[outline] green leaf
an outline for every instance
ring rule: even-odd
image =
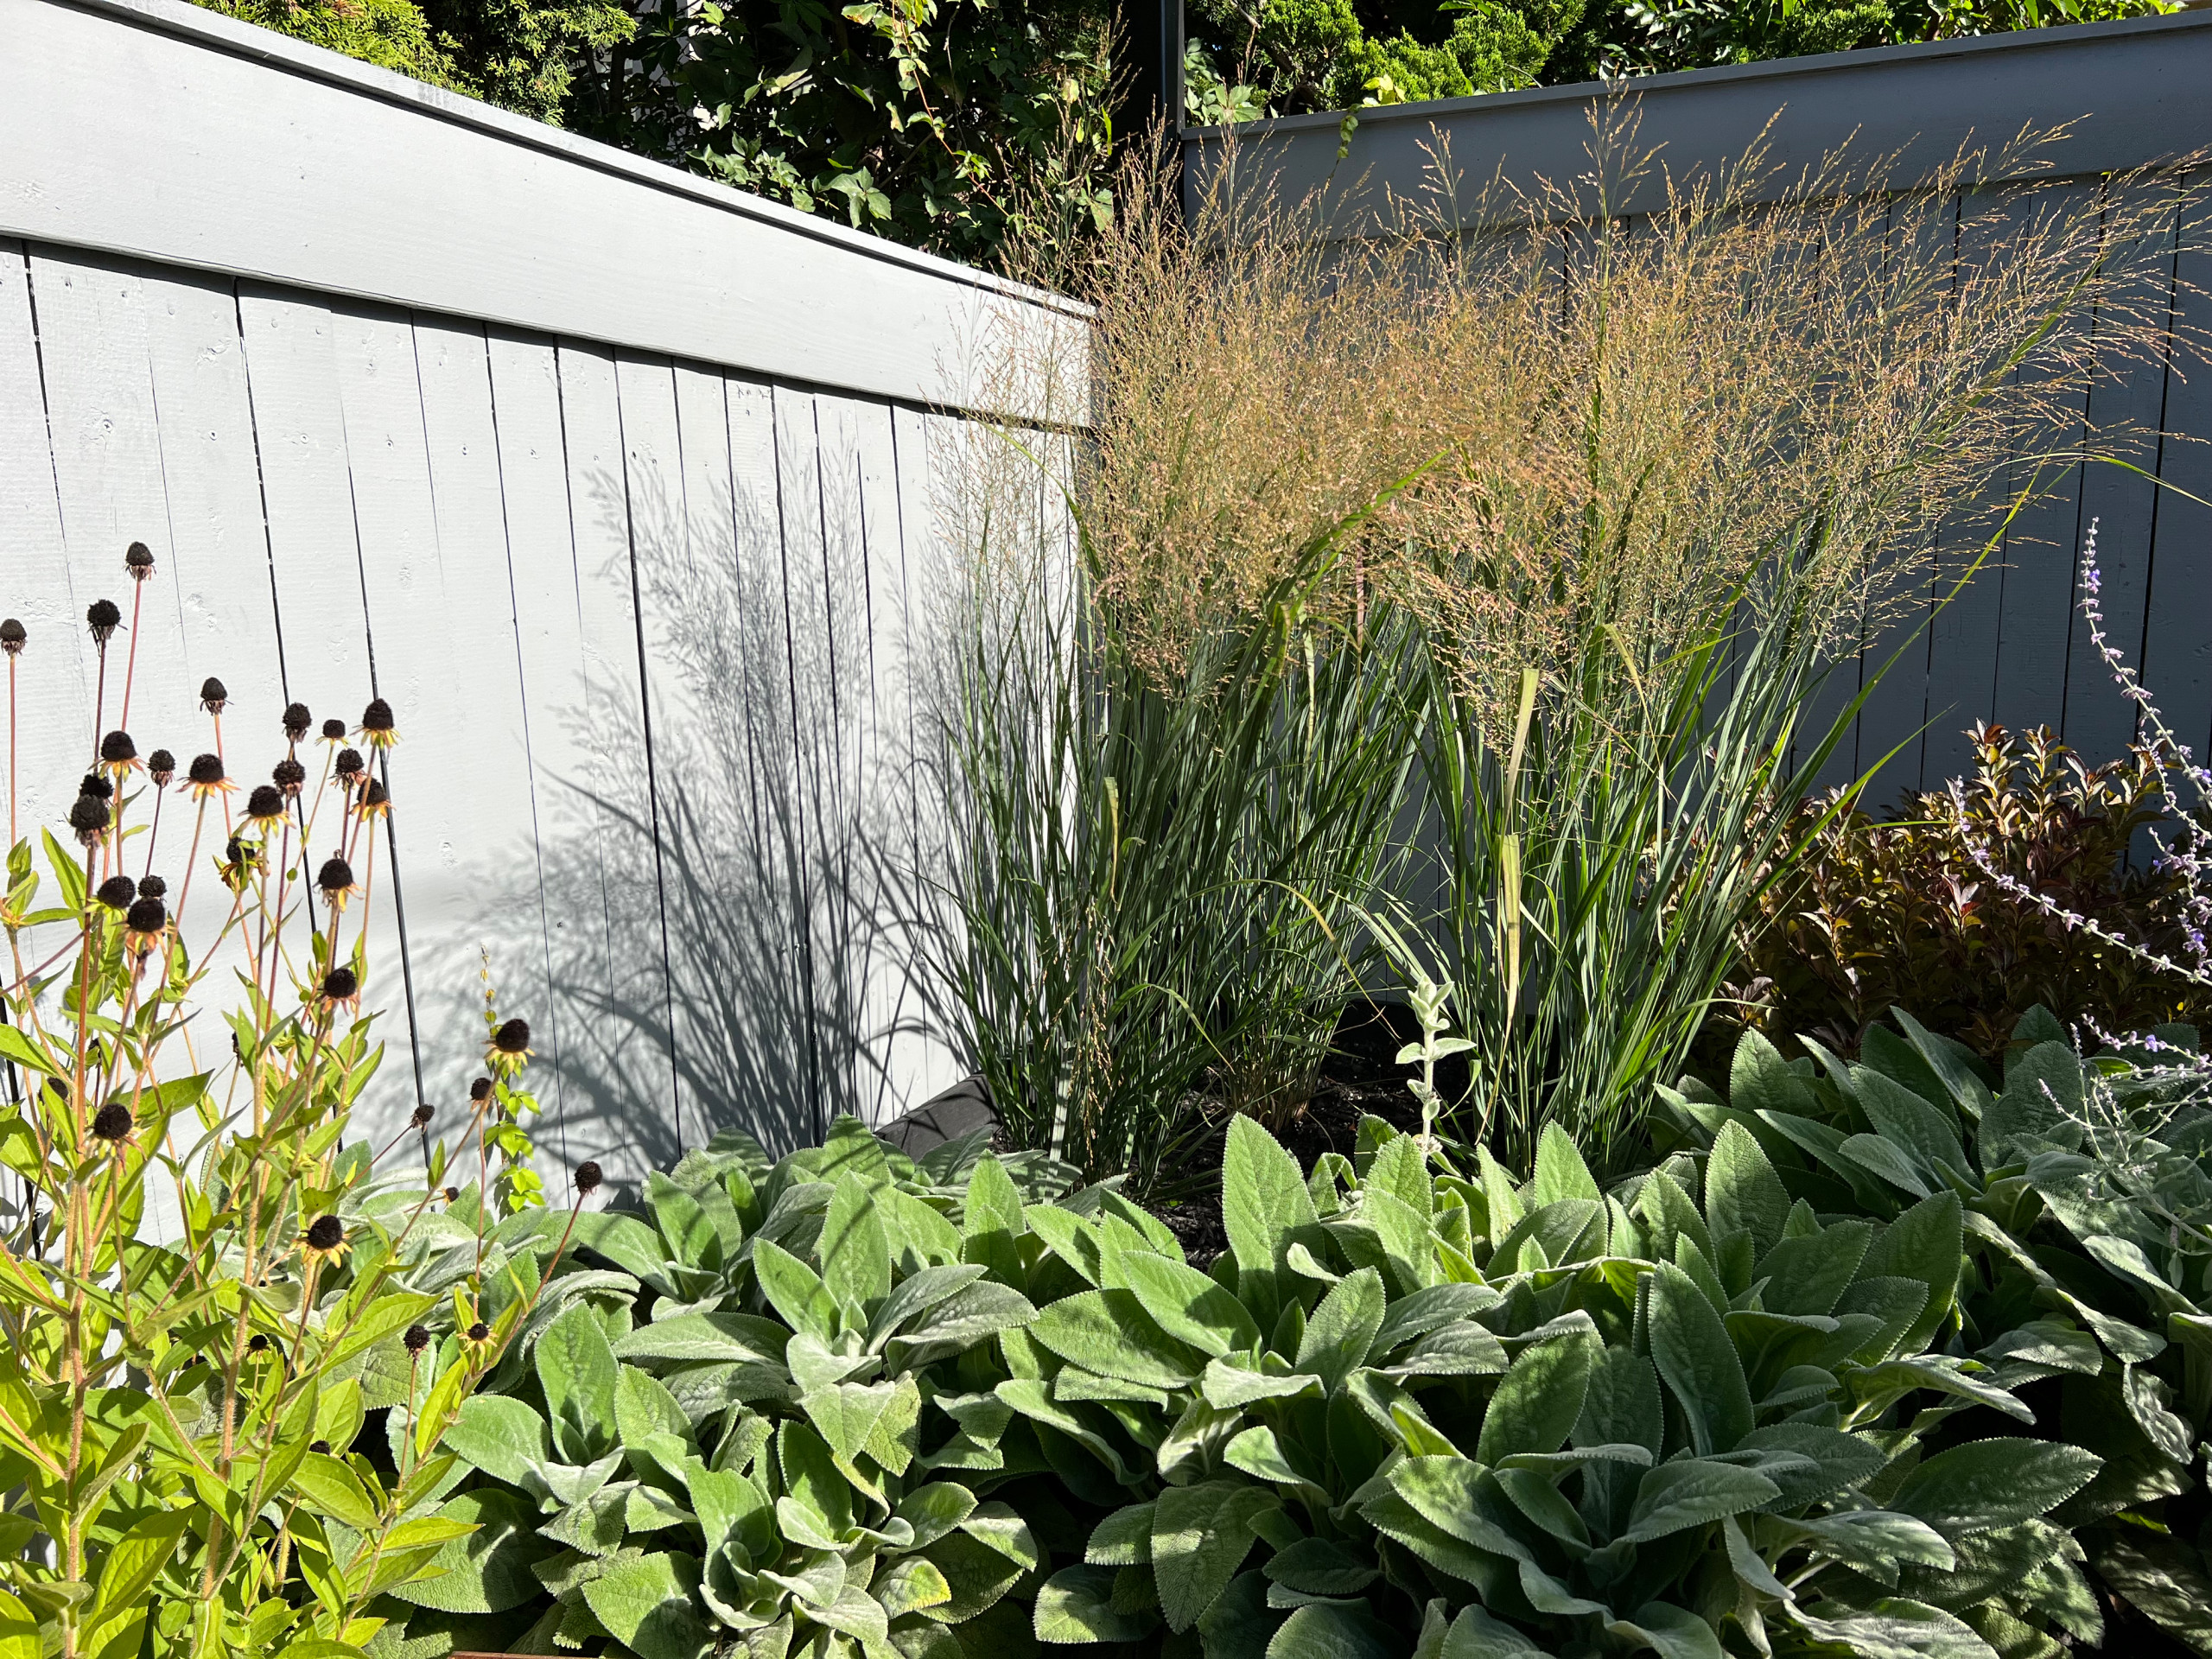
[[[1888,1510],[1849,1510],[1784,1523],[1811,1540],[1818,1550],[1888,1586],[1895,1586],[1901,1567],[1912,1564],[1927,1565],[1948,1572],[1955,1566],[1955,1553],[1942,1535],[1918,1519]]]
[[[1907,1474],[1889,1507],[1919,1518],[1951,1539],[1993,1528],[2005,1526],[2041,1516],[2087,1485],[2102,1465],[2102,1459],[2077,1446],[2010,1438],[1979,1440],[1955,1446],[1919,1464]]]
[[[1756,1138],[1738,1122],[1732,1121],[1723,1125],[1709,1154],[1705,1181],[1707,1226],[1716,1239],[1738,1231],[1749,1231],[1758,1251],[1770,1250],[1779,1240],[1792,1203],[1777,1172]]]
[[[635,1366],[620,1366],[614,1402],[616,1433],[622,1446],[632,1451],[641,1448],[649,1438],[657,1434],[672,1435],[690,1449],[696,1440],[690,1421],[666,1387],[659,1381]]]
[[[1451,1625],[1443,1647],[1444,1659],[1517,1659],[1525,1655],[1541,1655],[1543,1651],[1519,1630],[1492,1616],[1479,1605],[1471,1605],[1462,1609]]]
[[[962,1260],[986,1268],[992,1280],[1020,1292],[1028,1286],[1018,1240],[1024,1230],[1020,1197],[1010,1177],[995,1157],[987,1154],[978,1160],[969,1176],[964,1198]]]
[[[1571,1136],[1557,1123],[1548,1123],[1540,1137],[1529,1203],[1534,1209],[1564,1199],[1579,1199],[1601,1203],[1603,1195]]]
[[[713,1266],[720,1262],[721,1239],[699,1204],[667,1176],[656,1170],[647,1175],[645,1197],[662,1236],[677,1262],[689,1267]]]
[[[1890,1462],[1890,1454],[1869,1438],[1810,1422],[1783,1421],[1752,1430],[1738,1443],[1737,1453],[1751,1451],[1787,1453],[1807,1461],[1792,1468],[1777,1459],[1764,1465],[1760,1471],[1781,1488],[1781,1496],[1767,1507],[1777,1510],[1798,1508],[1869,1480]]]
[[[2109,1536],[2095,1553],[2095,1565],[2100,1576],[2136,1607],[2198,1653],[2212,1652],[2212,1577],[2207,1574],[2202,1556],[2177,1539],[2131,1529],[2126,1535]]]
[[[1905,1150],[1921,1169],[1932,1169],[1940,1163],[1962,1174],[1970,1169],[1954,1125],[1942,1111],[1900,1083],[1866,1066],[1854,1065],[1849,1069],[1854,1097],[1884,1141]]]
[[[1124,1255],[1121,1262],[1129,1289],[1163,1332],[1208,1355],[1218,1357],[1259,1347],[1260,1331],[1236,1297],[1204,1273],[1162,1256],[1132,1251]]]
[[[1689,1276],[1670,1263],[1662,1263],[1653,1275],[1649,1296],[1651,1355],[1662,1378],[1682,1407],[1688,1421],[1694,1448],[1700,1456],[1730,1450],[1754,1425],[1752,1406],[1742,1366],[1719,1313]]]
[[[618,1365],[604,1328],[594,1311],[585,1302],[572,1303],[542,1334],[535,1350],[535,1365],[546,1402],[552,1434],[566,1461],[579,1465],[613,1450]]]
[[[1657,1602],[1647,1602],[1638,1609],[1632,1621],[1611,1620],[1605,1626],[1607,1632],[1619,1639],[1630,1652],[1647,1646],[1658,1653],[1662,1659],[1724,1659],[1724,1649],[1712,1628],[1688,1609]]]
[[[354,1471],[335,1456],[310,1452],[303,1458],[292,1482],[313,1511],[358,1531],[372,1530],[378,1525],[378,1510]]]
[[[1237,1573],[1255,1539],[1253,1520],[1278,1503],[1271,1491],[1240,1482],[1217,1481],[1163,1490],[1154,1503],[1152,1539],[1152,1566],[1163,1613],[1172,1631],[1189,1630]]]
[[[1647,1542],[1686,1529],[1763,1507],[1781,1495],[1778,1486],[1761,1474],[1732,1465],[1692,1459],[1666,1463],[1644,1473],[1639,1484],[1625,1537],[1632,1542]]]
[[[1156,1615],[1143,1610],[1121,1611],[1115,1606],[1113,1593],[1116,1568],[1085,1565],[1065,1568],[1054,1573],[1038,1592],[1033,1617],[1033,1632],[1040,1642],[1058,1644],[1080,1644],[1136,1642],[1158,1625]]]
[[[456,1421],[446,1430],[442,1443],[472,1466],[518,1488],[528,1484],[528,1465],[552,1461],[549,1432],[544,1420],[524,1402],[510,1397],[479,1394],[462,1403]]]
[[[1363,1362],[1382,1324],[1386,1308],[1386,1294],[1381,1276],[1373,1268],[1363,1268],[1333,1286],[1306,1323],[1293,1370],[1320,1376],[1325,1391],[1332,1394],[1353,1369]]]
[[[1222,1219],[1237,1268],[1239,1294],[1257,1322],[1270,1325],[1283,1299],[1278,1281],[1295,1229],[1319,1223],[1312,1198],[1294,1160],[1254,1120],[1241,1113],[1231,1119],[1224,1146],[1222,1181]]]
[[[1780,1238],[1758,1262],[1754,1275],[1768,1281],[1761,1299],[1764,1307],[1772,1313],[1796,1316],[1827,1316],[1834,1312],[1840,1298],[1854,1278],[1875,1234],[1875,1225],[1866,1220],[1838,1222],[1813,1235]]]
[[[38,1622],[22,1601],[5,1591],[0,1591],[0,1659],[41,1659]]]
[[[1493,1465],[1511,1454],[1554,1452],[1563,1445],[1582,1412],[1588,1381],[1603,1347],[1593,1325],[1586,1324],[1526,1347],[1499,1384],[1484,1416],[1475,1456],[1478,1463]]]
[[[1267,1659],[1397,1659],[1403,1643],[1364,1606],[1324,1604],[1312,1604],[1296,1608],[1271,1639],[1267,1649]]]
[[[1919,1280],[1929,1287],[1928,1300],[1891,1350],[1915,1352],[1923,1346],[1951,1308],[1963,1261],[1962,1205],[1957,1194],[1946,1190],[1916,1205],[1894,1219],[1876,1238],[1860,1267],[1861,1280],[1898,1277]]]
[[[782,1363],[791,1332],[786,1326],[769,1319],[741,1313],[691,1313],[657,1320],[628,1332],[612,1344],[617,1359],[653,1359],[679,1362]]]
[[[847,1180],[836,1185],[816,1250],[823,1283],[855,1328],[865,1328],[868,1315],[891,1291],[891,1252],[881,1219],[879,1189],[861,1180]]]
[[[386,1592],[412,1605],[454,1613],[496,1614],[524,1605],[542,1594],[542,1586],[531,1567],[558,1552],[558,1546],[539,1535],[536,1510],[518,1494],[493,1488],[461,1494],[445,1502],[437,1513],[446,1518],[471,1525],[469,1534],[448,1541],[414,1580],[393,1586]]]
[[[837,1467],[830,1450],[814,1429],[804,1423],[786,1421],[779,1427],[776,1453],[787,1496],[810,1507],[833,1533],[841,1533],[852,1524],[851,1488],[845,1475]]]
[[[140,1601],[175,1553],[193,1519],[189,1510],[157,1510],[142,1518],[111,1548],[99,1571],[92,1606],[80,1628],[89,1637],[96,1639],[103,1626],[112,1620],[144,1611]]]
[[[649,1554],[612,1561],[599,1576],[585,1580],[581,1588],[587,1605],[612,1636],[642,1659],[696,1659],[713,1646],[713,1637],[696,1613],[701,1566],[695,1557],[674,1553]]]
[[[776,1311],[793,1331],[809,1334],[825,1343],[834,1342],[840,1330],[836,1300],[811,1268],[772,1241],[762,1238],[754,1243],[753,1262],[762,1291]]]
[[[1147,1316],[1140,1300],[1129,1290],[1084,1291],[1052,1303],[1027,1330],[1031,1338],[1061,1358],[1094,1372],[1154,1388],[1176,1389],[1195,1382],[1201,1368],[1189,1351],[1166,1335]]]

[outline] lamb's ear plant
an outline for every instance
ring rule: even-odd
[[[1755,1031],[1738,1039],[1726,1099],[1692,1082],[1666,1093],[1664,1114],[1700,1147],[1723,1135],[1755,1137],[1791,1192],[1827,1213],[1888,1218],[1948,1194],[1961,1202],[1964,1248],[1951,1366],[2025,1395],[2047,1426],[2104,1459],[2099,1476],[2058,1512],[2081,1535],[2101,1575],[2148,1616],[2201,1645],[2212,1584],[2203,1550],[2206,1504],[2201,1465],[2212,1430],[2212,1113],[2204,1109],[2207,1075],[2193,1028],[2169,1026],[2085,1058],[2058,1020],[2037,1007],[2021,1020],[2000,1071],[1896,1009],[1897,1030],[1870,1027],[1857,1062],[1847,1062],[1807,1039],[1808,1057],[1789,1062]]]
[[[968,1653],[953,1628],[982,1620],[964,1640],[976,1642],[1044,1559],[1027,1522],[990,1490],[1046,1466],[990,1389],[1005,1374],[993,1347],[1035,1318],[1016,1241],[1025,1206],[1068,1193],[1072,1173],[1029,1154],[1001,1162],[972,1137],[913,1161],[845,1117],[823,1144],[772,1163],[745,1136],[728,1132],[645,1186],[645,1214],[607,1211],[579,1224],[585,1257],[548,1287],[588,1281],[550,1323],[525,1328],[510,1361],[443,1434],[458,1482],[440,1513],[483,1529],[448,1548],[434,1574],[393,1592],[404,1641],[488,1642],[538,1653],[596,1643],[646,1659],[688,1659],[736,1647],[754,1656]]]
[[[452,1459],[415,1456],[394,1464],[358,1448],[369,1410],[414,1397],[423,1422],[450,1418],[527,1309],[531,1294],[484,1280],[480,1228],[468,1232],[469,1267],[440,1274],[442,1298],[412,1282],[427,1272],[438,1172],[377,1173],[370,1147],[346,1142],[350,1113],[382,1056],[364,1000],[380,986],[365,947],[386,787],[338,729],[319,761],[303,742],[312,721],[295,703],[276,734],[228,733],[228,754],[256,750],[276,763],[268,781],[242,791],[227,773],[222,683],[207,680],[198,709],[135,708],[146,724],[211,721],[206,748],[181,768],[167,748],[144,753],[119,717],[85,756],[86,778],[65,826],[35,828],[6,854],[0,1154],[13,1189],[0,1254],[0,1648],[80,1659],[262,1655],[346,1659],[380,1628],[370,1604],[423,1573],[467,1524],[429,1510]],[[111,664],[122,607],[103,600],[89,609],[101,716],[132,709],[137,650]],[[14,690],[38,669],[39,643],[12,620],[0,627]],[[388,706],[371,700],[354,735],[375,754],[397,740]],[[444,1302],[454,1311],[460,1347],[442,1368],[429,1346]],[[156,574],[151,554],[134,544],[125,563],[139,594]]]
[[[2046,1517],[2098,1476],[2095,1454],[2002,1432],[2031,1415],[1992,1368],[1940,1345],[1956,1323],[1964,1206],[1948,1191],[1878,1222],[1826,1222],[1790,1197],[1754,1137],[1731,1128],[1702,1163],[1686,1156],[1608,1194],[1555,1128],[1524,1184],[1484,1156],[1471,1178],[1434,1169],[1415,1141],[1370,1120],[1353,1159],[1325,1155],[1310,1179],[1254,1123],[1232,1123],[1223,1181],[1230,1251],[1204,1274],[1119,1217],[1032,1218],[1062,1268],[1088,1282],[1000,1344],[1015,1376],[998,1387],[1086,1500],[1116,1507],[1036,1599],[1035,1634],[1048,1643],[1183,1640],[1212,1656],[1375,1656],[1653,1649],[1670,1659],[1737,1650],[1967,1653],[2033,1650],[2046,1627],[2094,1642],[2102,1629],[2070,1535]]]

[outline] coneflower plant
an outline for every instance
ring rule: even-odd
[[[429,1140],[429,1103],[399,1141],[381,1150],[346,1140],[349,1111],[379,1060],[368,935],[374,840],[386,804],[326,760],[313,779],[296,749],[312,719],[295,704],[250,768],[261,734],[192,728],[219,720],[228,693],[210,677],[195,709],[156,709],[132,695],[137,652],[112,652],[122,607],[102,599],[86,614],[99,662],[99,709],[155,725],[189,762],[99,722],[67,823],[32,826],[7,852],[0,1154],[16,1198],[0,1229],[0,1649],[86,1659],[357,1651],[378,1629],[378,1597],[430,1571],[438,1551],[473,1529],[433,1510],[453,1464],[436,1444],[512,1338],[564,1301],[569,1227],[596,1171],[560,1210],[489,1201],[462,1157]],[[501,1094],[449,1079],[455,1147],[474,1147],[518,1091],[528,1039],[501,1027],[493,1039]],[[39,671],[41,640],[4,622],[12,733],[16,683]],[[136,597],[159,573],[137,543],[124,561]],[[398,738],[380,701],[361,722],[379,749]],[[20,785],[11,741],[5,785],[13,823]]]

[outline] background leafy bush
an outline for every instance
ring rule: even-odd
[[[195,0],[196,3],[387,69],[491,101],[532,118],[558,123],[563,119],[578,66],[632,38],[636,22],[620,0]]]
[[[1815,832],[1804,859],[1767,893],[1745,931],[1741,1008],[1724,1009],[1719,1028],[1743,1017],[1775,1033],[1811,1033],[1835,1052],[1856,1054],[1862,1033],[1894,1007],[1911,1007],[1932,1028],[1958,1036],[1986,1059],[2002,1055],[2019,1020],[2034,1006],[2062,1009],[2107,1032],[2135,1032],[2212,1013],[2212,988],[2183,973],[2162,969],[2141,954],[2187,958],[2194,887],[2188,868],[2158,855],[2144,831],[2158,824],[2169,844],[2190,842],[2196,832],[2169,817],[2164,776],[2175,769],[2171,757],[2144,743],[2114,761],[2088,766],[2049,731],[1975,728],[1976,772],[1952,790],[1907,796],[1883,822],[1859,810],[1832,818]],[[2041,897],[2042,906],[2005,886],[2006,879]],[[2136,947],[2116,946],[2082,922]]]

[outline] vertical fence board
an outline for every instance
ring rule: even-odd
[[[486,967],[503,1014],[531,1021],[534,1052],[547,1052],[545,966],[524,697],[509,563],[505,493],[485,336],[480,328],[416,320],[413,332],[434,520],[437,581],[409,589],[412,605],[379,633],[380,679],[405,685],[412,706],[400,719],[404,742],[390,759],[401,847],[407,858],[408,938],[427,1094],[443,1122],[457,1124],[466,1114],[467,1086],[480,1067]]]
[[[2008,473],[2000,471],[1976,504],[1939,532],[1935,576],[1941,607],[1932,618],[1921,787],[1933,790],[1971,766],[1973,747],[1965,732],[1975,722],[1993,718],[2005,570],[2002,540],[1993,546],[2007,496]],[[2003,199],[1970,192],[1956,201],[1959,282],[1976,281],[2000,243],[2009,214]],[[1978,560],[1980,569],[1966,578]]]
[[[830,1061],[838,1028],[834,1000],[842,942],[834,937],[821,851],[836,821],[836,751],[830,680],[830,661],[816,400],[812,394],[777,386],[773,392],[776,470],[780,514],[796,803],[802,826],[794,899],[804,926],[803,976],[810,1043],[809,1092],[813,1108],[812,1133],[822,1132],[836,1109]]]
[[[2152,468],[2158,460],[2156,435],[2164,417],[2167,376],[2164,365],[2135,362],[2108,347],[2100,353],[2100,373],[2090,391],[2088,416],[2091,451],[2114,459],[2093,461],[2084,468],[2080,518],[2084,544],[2076,553],[2075,600],[2088,528],[2095,524],[2101,583],[2099,599],[2109,641],[2138,662],[2149,599],[2152,530],[2159,491],[2152,480],[2117,462]],[[2136,713],[2097,652],[2077,603],[2070,615],[2063,733],[2088,765],[2116,757],[2135,736]],[[2121,301],[2164,321],[2173,302],[2173,232],[2178,204],[2173,185],[2151,186],[2166,208],[2158,268],[2145,276]]]
[[[2037,499],[2017,516],[2005,539],[1995,706],[2000,720],[2015,729],[2042,723],[2059,728],[2063,719],[2075,550],[2081,529],[2079,466],[2057,470],[2031,452],[2014,462],[2011,482],[2015,493],[2037,488]],[[2056,389],[2068,412],[2052,429],[2039,435],[2039,448],[2058,450],[2080,445],[2084,436],[2088,388],[2069,385]],[[2097,188],[2094,183],[2075,183],[2032,189],[2010,205],[2012,213],[2032,213],[2035,202],[2070,198],[2064,208],[2084,207]]]
[[[910,947],[916,970],[909,982],[912,1028],[893,1046],[897,1061],[918,1101],[952,1086],[967,1072],[951,1038],[944,988],[929,971],[951,942],[943,931],[957,926],[944,904],[940,885],[948,878],[950,835],[942,789],[951,759],[945,739],[952,688],[948,675],[953,643],[945,634],[957,616],[952,602],[960,580],[949,483],[955,473],[957,423],[943,416],[899,407],[891,412],[896,458],[904,600],[899,619],[906,666],[908,757],[906,798],[911,804],[910,832],[903,840],[911,870],[904,888],[906,912],[916,934]]]
[[[148,353],[145,285],[137,271],[117,262],[79,257],[34,247],[30,255],[60,518],[74,590],[88,603],[105,597],[120,606],[124,624],[108,641],[105,677],[94,666],[94,705],[77,711],[81,766],[89,763],[101,733],[129,718],[181,756],[216,746],[210,721],[197,708],[197,687],[185,654]],[[124,550],[134,540],[146,543],[156,560],[157,580],[138,588],[125,575]]]
[[[822,959],[830,969],[830,998],[817,1025],[832,1034],[823,1059],[828,1110],[855,1113],[873,1122],[881,1101],[885,1079],[874,1037],[880,1009],[872,995],[885,948],[872,891],[867,791],[876,758],[869,618],[869,532],[861,476],[861,405],[854,399],[824,393],[816,398],[818,474],[823,493],[823,623],[828,715],[832,736],[830,786],[816,842],[823,880],[823,931],[834,951]]]
[[[619,1179],[637,1181],[671,1143],[674,1100],[666,1047],[665,964],[653,856],[643,688],[639,676],[620,404],[613,354],[600,346],[563,340],[558,349],[587,702],[578,734],[582,795],[593,809],[605,897],[607,969],[600,985],[578,991],[596,1000],[587,1046],[564,1064],[569,1081],[571,1146],[589,1149]]]
[[[7,781],[16,835],[35,835],[37,826],[56,827],[73,799],[89,735],[90,679],[85,670],[83,605],[77,598],[63,541],[28,264],[19,245],[0,242],[0,546],[6,548],[4,589],[0,589],[0,613],[23,621],[28,644],[13,664],[15,765]]]
[[[742,702],[741,747],[722,759],[735,781],[741,760],[749,825],[741,856],[730,878],[750,899],[753,912],[744,919],[749,994],[758,1001],[741,1018],[763,1047],[754,1079],[766,1107],[762,1137],[778,1148],[800,1144],[815,1132],[816,1103],[804,851],[807,824],[796,739],[779,459],[777,395],[768,385],[730,376],[724,381],[734,530],[728,578],[737,594],[733,677]]]
[[[466,716],[443,695],[453,669],[445,637],[446,608],[413,328],[404,312],[365,308],[333,312],[334,356],[344,424],[375,692],[392,706],[401,741],[435,720],[452,725]],[[381,758],[358,739],[374,771],[393,787],[392,811],[379,823],[356,825],[353,870],[365,891],[351,903],[365,912],[371,973],[365,982],[388,1009],[404,1008],[412,1051],[386,1034],[391,1051],[362,1099],[366,1128],[378,1146],[397,1132],[417,1103],[448,1098],[448,1066],[425,1047],[416,1020],[431,988],[406,952],[410,922],[431,923],[430,904],[410,918],[405,904],[410,868],[425,887],[435,887],[435,839],[408,805],[410,798],[470,787],[470,774],[414,772],[417,781],[403,792],[397,785],[408,771],[404,747]]]
[[[552,1135],[563,1169],[579,1160],[568,1144],[573,1092],[587,1100],[588,1086],[577,1076],[595,1015],[589,996],[608,981],[605,888],[600,868],[597,812],[582,791],[588,753],[582,742],[588,699],[571,524],[558,360],[553,343],[493,330],[487,346],[525,734],[531,772],[532,868],[544,955],[543,972],[548,1001],[532,1019],[550,1075],[535,1085]]]
[[[217,675],[230,693],[224,728],[233,749],[232,770],[245,786],[267,780],[269,768],[285,753],[279,717],[285,702],[256,449],[233,283],[229,279],[175,271],[144,277],[148,345],[174,562],[165,579],[175,587],[189,680]]]
[[[2180,218],[2175,292],[2174,365],[2168,378],[2160,471],[2174,488],[2161,493],[2156,503],[2149,602],[2142,638],[2141,672],[2169,727],[2202,764],[2212,754],[2212,170],[2195,173]]]

